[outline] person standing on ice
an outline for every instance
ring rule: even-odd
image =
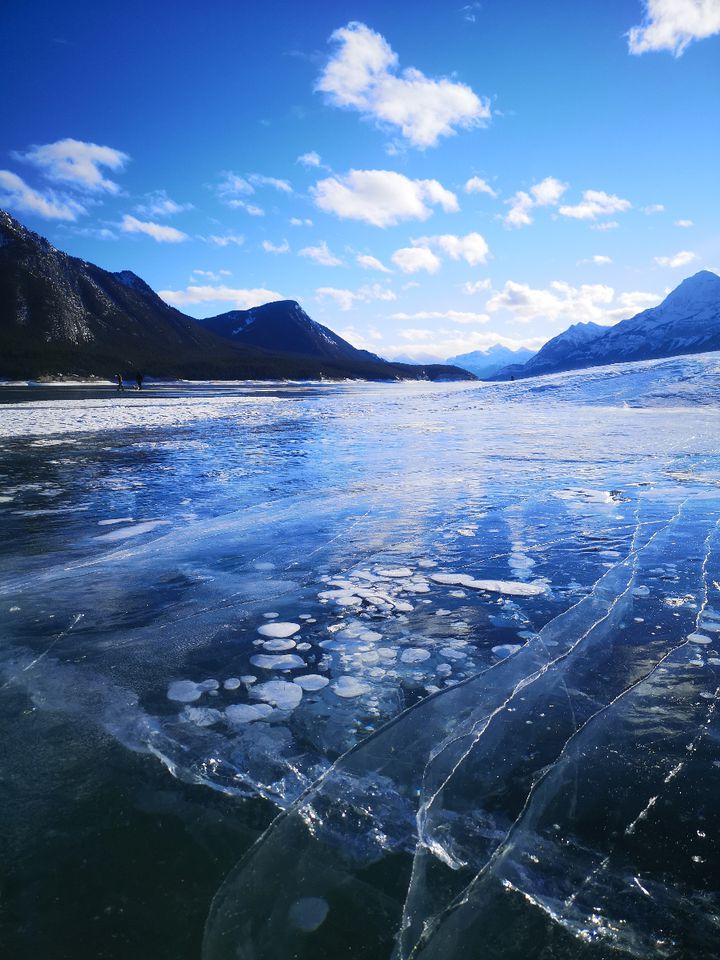
[[[116,392],[124,392],[124,386],[122,377],[122,373],[116,373],[116,379],[117,385]]]
[[[143,378],[143,374],[137,370],[135,377],[137,384],[137,389],[142,391]]]

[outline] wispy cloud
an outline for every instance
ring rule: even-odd
[[[364,269],[369,270],[373,270],[384,273],[391,273],[392,271],[387,267],[377,258],[373,256],[364,254],[358,254],[356,258],[357,263]]]
[[[315,246],[305,247],[297,252],[301,256],[310,259],[323,266],[333,267],[343,265],[343,261],[332,253],[329,248],[326,241],[322,241],[321,243]]]
[[[287,240],[283,239],[282,243],[275,244],[267,240],[262,240],[262,248],[267,252],[274,254],[283,254],[290,251],[290,246]]]
[[[567,218],[582,220],[593,220],[628,210],[631,206],[631,202],[613,194],[609,194],[603,191],[587,190],[582,193],[582,201],[575,205],[564,205],[559,208],[560,215]]]
[[[143,216],[155,217],[170,216],[192,209],[193,205],[189,203],[182,204],[178,203],[170,198],[165,190],[157,190],[147,194],[143,202],[134,209]]]
[[[474,176],[467,180],[464,186],[465,192],[469,194],[485,193],[495,198],[497,195],[496,191],[487,183],[487,181],[477,176]]]
[[[662,266],[673,268],[684,267],[698,258],[696,252],[684,250],[677,253],[671,256],[658,256],[654,258],[656,263]]]
[[[120,190],[120,185],[104,176],[102,167],[114,171],[121,171],[130,159],[128,155],[114,148],[68,138],[53,143],[33,146],[24,152],[14,154],[15,157],[36,167],[51,181],[64,183],[79,189],[89,192],[117,194]]]
[[[120,224],[120,228],[123,232],[130,233],[138,233],[147,235],[151,237],[157,242],[177,243],[189,239],[187,234],[175,228],[149,221],[142,221],[130,215],[125,214]]]
[[[321,166],[321,156],[315,151],[310,151],[301,155],[297,158],[296,162],[308,168],[316,168]]]
[[[19,212],[34,214],[47,219],[75,221],[79,215],[86,213],[85,207],[72,199],[58,196],[52,191],[40,192],[31,187],[19,176],[9,170],[0,170],[0,206]]]
[[[191,285],[183,290],[162,290],[158,292],[159,296],[168,303],[176,307],[206,303],[219,302],[228,303],[237,309],[248,309],[272,301],[284,299],[281,293],[263,288],[234,288],[222,285],[214,286],[199,286]]]
[[[321,287],[316,290],[316,299],[320,302],[327,298],[333,299],[341,311],[347,311],[353,308],[356,303],[368,303],[374,301],[393,301],[397,299],[396,294],[391,290],[378,283],[361,287],[355,291],[330,287]]]
[[[316,89],[325,94],[330,104],[359,111],[363,117],[386,127],[398,129],[403,138],[412,146],[422,148],[436,145],[440,138],[485,122],[490,116],[489,100],[480,97],[467,85],[446,79],[431,79],[414,67],[398,71],[398,58],[384,37],[362,23],[351,22],[334,32],[330,38],[336,48],[317,82]]]

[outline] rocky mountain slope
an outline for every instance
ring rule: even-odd
[[[217,333],[211,321],[199,322],[165,303],[141,278],[129,271],[113,273],[57,250],[45,239],[27,229],[5,212],[0,210],[0,379],[63,375],[113,377],[116,373],[131,374],[136,370],[157,378],[294,379],[342,378],[387,379],[472,379],[472,375],[459,368],[437,365],[394,364],[353,347],[326,328],[314,323],[293,300],[239,313],[253,314],[253,322],[239,322],[232,313],[216,318]],[[226,335],[234,323],[246,330],[243,336]],[[303,340],[299,328],[307,327]]]
[[[575,324],[543,346],[541,350],[525,364],[506,367],[494,375],[491,379],[508,379],[609,364],[720,350],[720,277],[709,271],[701,271],[685,280],[656,307],[648,309],[611,327],[591,323]]]

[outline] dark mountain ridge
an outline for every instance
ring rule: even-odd
[[[418,379],[473,379],[472,374],[452,366],[394,364],[351,346],[331,331],[310,319],[294,301],[284,301],[247,311],[236,311],[200,322],[167,305],[139,276],[128,270],[113,273],[57,250],[44,238],[28,230],[5,212],[0,210],[0,377],[15,379],[60,375],[112,377],[118,372],[125,374],[138,370],[156,378],[289,379],[351,378],[381,380]],[[228,337],[224,332],[232,322],[245,329],[245,336]]]
[[[543,346],[526,364],[507,366],[492,376],[492,380],[527,377],[562,371],[624,362],[653,359],[720,350],[720,277],[709,271],[701,271],[681,282],[658,306],[646,310],[611,327],[591,323],[575,324]]]

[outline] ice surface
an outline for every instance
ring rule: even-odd
[[[219,893],[207,926],[205,960],[305,957],[503,957],[711,957],[716,944],[720,763],[715,705],[720,663],[720,575],[716,526],[720,512],[717,356],[562,375],[505,385],[351,385],[279,390],[272,403],[227,397],[175,398],[183,423],[127,409],[118,416],[81,401],[62,400],[34,430],[46,408],[6,403],[8,433],[0,448],[0,509],[4,526],[0,595],[4,717],[66,716],[81,730],[99,727],[130,750],[147,752],[174,777],[234,797],[241,820],[244,797],[262,797],[284,812]],[[63,747],[38,740],[26,746],[38,771]],[[127,539],[95,538],[157,520],[164,525]],[[102,769],[105,759],[97,753],[84,766]],[[68,756],[68,785],[77,770]]]

